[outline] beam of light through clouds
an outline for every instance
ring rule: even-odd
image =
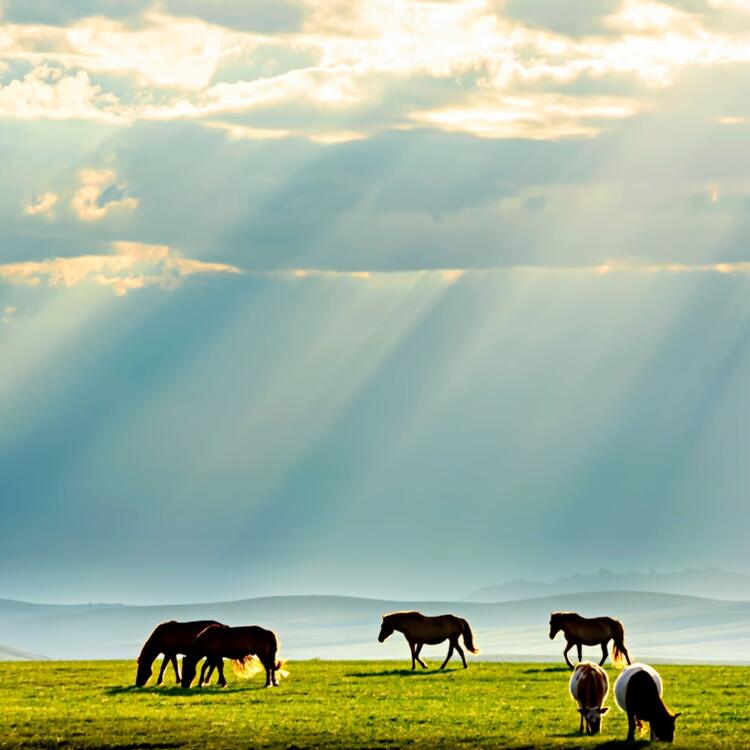
[[[0,596],[34,599],[164,601],[294,592],[451,597],[516,576],[707,565],[748,571],[745,549],[748,431],[743,389],[750,374],[750,173],[742,156],[750,147],[750,110],[745,93],[750,55],[750,6],[727,0],[610,0],[558,3],[547,0],[306,0],[259,5],[228,0],[135,0],[118,4],[0,0],[0,390],[1,570]]]

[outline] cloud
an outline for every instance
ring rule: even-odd
[[[247,275],[284,281],[299,281],[320,279],[329,280],[350,280],[372,282],[417,277],[430,277],[446,283],[454,283],[464,278],[478,278],[511,273],[515,275],[524,274],[535,276],[579,276],[602,277],[614,274],[645,275],[672,275],[701,274],[750,277],[750,261],[703,263],[692,264],[675,262],[665,263],[654,263],[620,260],[614,260],[592,265],[545,265],[515,264],[503,266],[451,268],[430,267],[410,269],[382,270],[351,270],[345,269],[303,268],[262,271],[244,271]]]
[[[597,135],[611,122],[629,117],[648,106],[648,87],[669,87],[683,70],[750,62],[750,37],[737,30],[710,25],[706,13],[691,12],[695,4],[646,0],[582,4],[580,9],[560,11],[559,2],[535,0],[531,16],[520,15],[518,2],[390,0],[363,0],[353,3],[324,0],[288,7],[279,33],[237,30],[209,22],[207,18],[234,17],[240,6],[195,1],[191,5],[199,17],[175,16],[177,4],[160,4],[160,12],[132,6],[139,23],[104,17],[73,18],[67,26],[7,23],[0,38],[0,56],[13,63],[32,65],[32,69],[0,89],[0,117],[95,120],[125,125],[140,120],[233,120],[227,127],[247,129],[242,137],[259,139],[300,136],[324,142],[337,142],[413,125],[415,114],[421,125],[498,138],[529,137],[539,139]],[[577,30],[564,24],[538,25],[534,19],[563,15],[589,20]],[[736,12],[741,3],[713,2],[712,16]],[[277,111],[278,124],[257,123],[252,116]],[[594,101],[582,89],[595,81],[601,101]],[[424,82],[431,81],[433,103],[422,101]],[[289,118],[289,107],[303,107],[307,118]]]
[[[46,192],[36,198],[24,208],[24,213],[31,216],[46,214],[47,215],[51,214],[59,199],[59,195],[54,192]]]
[[[251,51],[256,43],[254,35],[234,33],[199,20],[146,12],[135,26],[100,16],[79,20],[68,26],[51,26],[39,24],[6,24],[0,37],[0,54],[6,59],[28,61],[32,63],[51,62],[67,67],[77,67],[91,74],[132,75],[140,86],[172,87],[187,90],[203,89],[215,74],[222,60]]]
[[[367,139],[368,135],[365,131],[343,130],[318,130],[307,132],[302,130],[263,128],[249,127],[221,121],[204,121],[200,124],[205,128],[223,131],[230,140],[242,140],[259,141],[283,139],[293,137],[303,137],[314,143],[327,144],[334,144]]]
[[[14,306],[7,305],[0,310],[0,323],[5,324],[9,324],[13,322],[18,311],[16,307]]]
[[[84,221],[98,221],[113,212],[136,210],[139,199],[124,195],[124,186],[116,184],[116,173],[112,170],[105,170],[88,169],[80,172],[79,176],[80,184],[71,201],[71,207],[77,216]]]
[[[625,0],[616,12],[604,19],[604,24],[616,29],[632,32],[668,32],[681,28],[698,26],[694,17],[663,3],[649,0]]]
[[[472,99],[463,106],[411,113],[410,119],[421,124],[428,124],[449,131],[465,132],[479,137],[494,138],[522,138],[552,140],[569,137],[589,137],[599,133],[603,122],[630,117],[639,110],[637,101],[619,98],[591,97],[575,97],[544,93],[524,96],[493,96],[483,95]]]
[[[605,263],[592,270],[602,275],[608,275],[614,273],[623,273],[653,275],[712,274],[739,276],[750,276],[750,261],[724,262],[701,264],[669,263],[633,263],[619,260]]]
[[[172,289],[179,285],[184,278],[197,275],[230,274],[243,273],[238,267],[220,263],[206,262],[182,257],[168,246],[121,241],[113,243],[113,253],[106,255],[86,255],[37,261],[0,264],[0,280],[27,286],[38,286],[45,282],[51,287],[60,286],[71,288],[83,283],[90,283],[111,288],[116,296],[125,296],[130,290],[153,286]]]
[[[117,109],[118,98],[112,93],[103,93],[100,86],[92,84],[87,71],[79,71],[73,75],[66,75],[59,69],[41,65],[28,72],[22,79],[15,79],[6,85],[0,86],[0,118],[27,120],[43,119],[58,120],[88,120],[111,123],[118,123],[124,121]]]

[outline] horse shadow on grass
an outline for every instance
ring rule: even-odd
[[[522,672],[525,674],[548,673],[557,673],[570,672],[571,670],[566,666],[555,666],[551,667],[535,667],[523,669]]]
[[[391,670],[373,671],[366,671],[350,672],[345,674],[346,677],[363,678],[371,678],[395,676],[413,678],[419,678],[434,677],[441,674],[449,674],[460,670],[454,669],[448,669],[442,670],[436,669],[419,671],[407,669],[389,669]]]
[[[184,689],[179,686],[165,687],[137,687],[133,685],[126,686],[115,686],[106,688],[104,692],[109,695],[138,694],[145,694],[167,696],[194,697],[204,695],[246,692],[250,690],[259,689],[251,686],[236,686],[219,688],[217,687],[195,687]]]
[[[636,750],[653,744],[646,739],[641,739],[631,742],[626,740],[610,739],[593,746],[598,750]],[[567,733],[560,733],[548,735],[549,737],[557,739],[590,739],[589,735],[582,735],[579,731],[575,730]]]

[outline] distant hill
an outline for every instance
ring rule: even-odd
[[[499,602],[561,594],[604,591],[638,591],[695,596],[734,601],[750,601],[750,575],[741,574],[718,570],[688,570],[670,573],[663,573],[652,571],[647,573],[635,572],[618,574],[605,570],[601,570],[594,574],[561,577],[551,582],[542,582],[519,579],[473,591],[464,600],[475,602]]]
[[[6,646],[0,645],[0,661],[31,661],[46,660],[48,657],[37,654],[27,652]]]
[[[569,609],[591,616],[607,614],[620,618],[626,626],[629,649],[636,658],[669,661],[728,661],[750,663],[750,602],[735,602],[643,592],[589,592],[497,603],[390,601],[328,596],[303,596],[260,598],[240,601],[168,606],[81,605],[73,606],[40,605],[0,600],[0,643],[13,643],[16,649],[60,659],[134,659],[151,629],[161,621],[215,618],[229,624],[259,624],[275,629],[282,640],[282,655],[289,659],[406,658],[407,650],[402,638],[396,634],[384,644],[376,643],[381,615],[389,611],[415,608],[429,614],[456,612],[470,620],[485,659],[561,659],[562,642],[548,640],[549,611]],[[433,660],[445,654],[444,646],[426,648],[424,653]]]

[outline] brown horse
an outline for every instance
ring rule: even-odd
[[[450,614],[432,617],[426,616],[416,611],[407,611],[388,614],[383,616],[378,641],[382,643],[395,631],[401,632],[409,644],[412,660],[412,670],[416,669],[417,661],[425,670],[428,666],[421,660],[419,654],[424,644],[435,645],[449,639],[450,646],[446,657],[440,668],[444,669],[455,649],[461,657],[464,668],[467,668],[467,662],[458,641],[459,637],[463,636],[465,646],[473,654],[479,653],[479,649],[475,647],[470,626],[466,620]]]
[[[137,660],[138,664],[135,685],[142,688],[148,681],[152,673],[152,665],[158,655],[163,653],[164,657],[156,685],[161,685],[166,666],[171,662],[173,666],[177,683],[180,679],[176,658],[178,654],[185,654],[194,641],[198,634],[210,625],[220,624],[212,620],[181,622],[171,621],[162,623],[155,628],[143,646]]]
[[[225,686],[226,682],[223,671],[223,658],[230,658],[237,672],[248,671],[254,657],[258,658],[266,671],[266,687],[277,686],[276,672],[283,665],[277,659],[279,644],[275,633],[257,626],[231,627],[215,624],[207,627],[201,632],[187,651],[183,660],[183,669],[181,682],[182,688],[189,688],[196,675],[197,663],[205,656],[204,671],[208,664],[211,670],[215,666],[219,671],[219,686]]]
[[[622,667],[623,657],[629,665],[631,661],[624,643],[624,629],[621,622],[609,617],[585,618],[576,613],[570,612],[552,612],[550,619],[550,639],[554,639],[557,633],[562,630],[567,644],[563,654],[568,667],[573,670],[574,666],[568,658],[568,652],[575,644],[577,648],[578,660],[582,660],[582,645],[591,646],[600,645],[602,650],[602,656],[599,666],[603,665],[607,658],[607,646],[610,640],[613,640],[612,661],[617,668]]]

